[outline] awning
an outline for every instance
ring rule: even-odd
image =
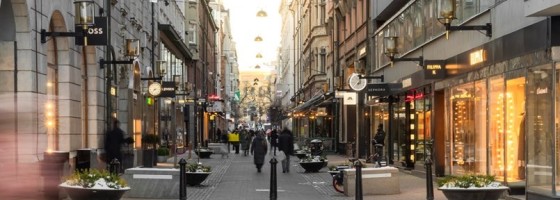
[[[190,59],[192,59],[193,55],[192,54],[189,50],[187,46],[176,30],[169,24],[158,24],[158,28],[165,36],[169,38],[170,42],[180,51],[182,55]]]
[[[297,106],[293,109],[293,112],[297,112],[305,110],[309,108],[314,105],[315,105],[319,103],[323,100],[324,96],[325,95],[321,94],[313,97],[304,103]]]

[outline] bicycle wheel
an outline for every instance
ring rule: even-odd
[[[333,178],[333,184],[332,182],[333,187],[336,191],[340,193],[344,193],[344,191],[343,184],[338,182],[337,178]]]

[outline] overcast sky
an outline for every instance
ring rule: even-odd
[[[278,11],[279,10],[280,0],[224,0],[224,7],[230,11],[230,21],[233,38],[237,46],[238,62],[240,70],[246,71],[253,68],[258,64],[265,70],[269,70],[275,67],[265,65],[277,59],[277,50],[280,44],[280,40],[281,18]],[[266,17],[257,17],[256,13],[262,9],[269,15]],[[263,39],[263,42],[255,42],[254,38],[260,35]],[[256,55],[260,52],[264,57],[257,60]]]

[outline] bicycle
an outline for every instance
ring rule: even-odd
[[[352,158],[350,159],[348,159],[352,164],[351,166],[336,166],[336,171],[337,169],[338,173],[334,174],[332,183],[334,190],[340,193],[344,193],[344,187],[343,183],[344,177],[343,170],[353,168],[353,166],[354,162],[358,160],[359,159]]]
[[[383,163],[385,163],[385,166],[387,166],[386,162],[383,162],[383,144],[375,144],[375,154],[371,155],[368,159],[372,161],[372,163],[376,164],[375,167],[378,168],[383,166]]]

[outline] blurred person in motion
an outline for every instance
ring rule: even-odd
[[[250,151],[252,156],[253,154],[254,158],[254,163],[256,167],[259,174],[264,163],[264,162],[268,147],[267,141],[263,132],[262,132],[257,133],[257,134],[252,141]]]
[[[112,159],[117,159],[122,165],[123,161],[122,160],[121,145],[125,143],[133,143],[132,138],[124,138],[124,131],[119,127],[120,123],[116,118],[113,122],[113,126],[112,130],[107,133],[106,136],[104,146],[106,153],[106,160],[107,164],[109,164],[114,160]]]
[[[283,173],[289,173],[290,156],[294,153],[293,137],[292,133],[289,129],[285,128],[284,128],[281,133],[278,137],[278,148],[281,152],[282,156],[283,159],[281,159],[282,169]]]

